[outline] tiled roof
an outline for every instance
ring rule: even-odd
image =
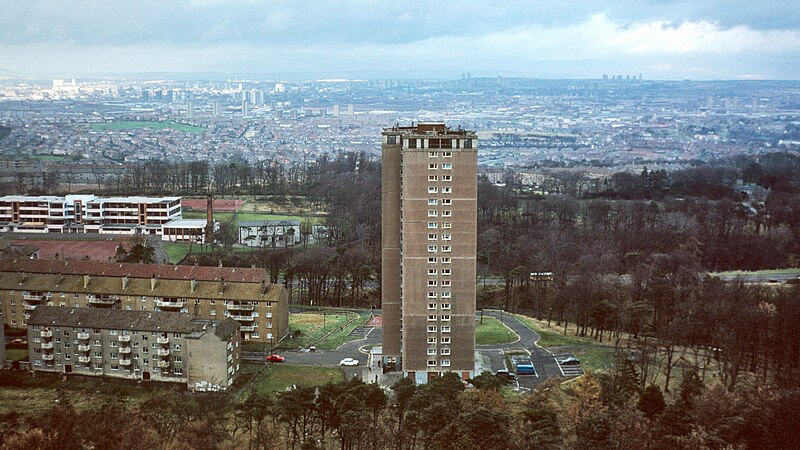
[[[144,264],[112,263],[89,261],[62,261],[18,259],[0,259],[0,271],[50,274],[77,275],[86,275],[120,277],[126,275],[131,278],[150,278],[154,276],[159,279],[180,280],[196,280],[215,281],[224,280],[233,282],[259,283],[267,278],[264,269],[246,268],[218,267]]]
[[[123,329],[141,331],[183,332],[184,333],[193,331],[195,327],[189,314],[177,312],[123,310],[106,308],[84,308],[40,306],[31,311],[28,325],[81,327],[105,329]]]

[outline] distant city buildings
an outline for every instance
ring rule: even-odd
[[[442,124],[421,123],[415,126],[386,128],[382,132],[382,262],[383,363],[387,369],[398,369],[418,383],[425,383],[445,372],[455,372],[464,380],[474,377],[477,225],[477,137],[474,132],[449,128]]]

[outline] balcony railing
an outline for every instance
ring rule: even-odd
[[[254,320],[254,317],[251,315],[243,316],[245,315],[230,315],[229,317],[235,320],[240,321],[250,322]]]
[[[54,359],[54,355],[52,354],[42,354],[42,360],[48,361],[52,361]]]
[[[89,363],[91,362],[91,358],[88,356],[80,356],[79,355],[78,360],[80,363]]]
[[[131,348],[129,347],[121,347],[117,350],[122,354],[126,354],[131,353]]]
[[[29,302],[23,302],[23,305],[24,309],[30,311],[36,308],[38,305],[27,303]]]
[[[157,337],[156,341],[157,341],[158,344],[168,344],[169,342],[169,338],[167,337]]]
[[[240,326],[240,331],[251,332],[255,331],[256,327],[254,326]]]
[[[123,366],[127,366],[131,365],[131,359],[120,359],[119,362],[119,364]]]
[[[186,305],[186,301],[172,301],[156,300],[156,304],[158,307],[165,308],[182,308]]]
[[[34,301],[40,301],[44,300],[46,296],[42,294],[43,295],[22,294],[23,300]]]
[[[82,344],[77,347],[80,352],[87,352],[91,350],[91,346],[87,344]]]
[[[118,341],[121,342],[130,342],[131,338],[131,335],[119,335],[118,337]]]
[[[158,363],[158,367],[162,368],[166,368],[169,367],[169,361],[159,361]]]
[[[89,337],[89,333],[84,332],[80,332],[76,334],[78,340],[88,340],[90,336]]]
[[[40,336],[43,338],[51,338],[53,335],[52,331],[48,330],[43,330],[40,332]]]
[[[113,297],[103,297],[87,296],[87,299],[89,303],[108,305],[112,305],[117,302],[117,298],[112,296]]]
[[[158,355],[163,357],[165,356],[169,356],[170,352],[170,350],[168,349],[158,349],[157,353]]]
[[[228,304],[227,307],[228,310],[233,310],[250,311],[254,310],[254,306],[251,304]]]
[[[41,348],[44,349],[52,349],[54,346],[53,342],[44,342],[42,343],[41,344]]]

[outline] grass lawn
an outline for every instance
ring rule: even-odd
[[[6,359],[14,361],[20,360],[27,359],[28,355],[27,349],[18,349],[6,349]]]
[[[166,242],[162,244],[163,248],[168,255],[170,264],[175,264],[179,262],[185,255],[189,253],[191,247],[192,251],[197,252],[201,250],[201,246],[183,242]]]
[[[119,130],[142,128],[150,128],[156,130],[163,130],[168,128],[177,131],[199,134],[204,132],[206,128],[183,124],[172,121],[113,121],[115,122],[96,123],[92,123],[87,126],[96,131]]]
[[[496,318],[488,316],[483,316],[483,323],[476,323],[476,345],[483,345],[509,343],[517,341],[519,337],[516,333],[501,322]]]
[[[565,349],[565,351],[570,351],[579,359],[584,370],[591,371],[607,371],[612,369],[615,363],[614,348],[610,347],[599,346],[597,347],[584,347],[572,349]]]
[[[362,314],[341,330],[334,333],[318,343],[317,347],[321,349],[332,350],[346,342],[361,339],[361,336],[349,336],[349,333],[358,326],[364,324],[369,318],[369,314]]]
[[[280,347],[291,348],[306,347],[326,333],[331,331],[347,322],[355,314],[349,313],[298,313],[289,315],[289,330],[290,336],[283,340]],[[293,339],[293,334],[296,330],[300,330],[300,335]]]
[[[539,346],[544,347],[572,346],[587,345],[606,345],[591,338],[587,338],[572,336],[569,331],[566,337],[563,333],[563,327],[558,327],[554,326],[548,327],[546,321],[542,321],[529,317],[517,314],[512,314],[525,325],[540,335]]]
[[[299,386],[320,386],[345,380],[343,370],[336,368],[332,368],[276,364],[264,366],[257,364],[242,364],[242,375],[254,374],[257,378],[254,387],[259,393],[270,393],[284,391],[294,385]]]

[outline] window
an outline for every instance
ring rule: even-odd
[[[435,310],[437,308],[435,303],[429,303],[428,306],[428,310]]]
[[[428,360],[427,362],[427,366],[431,367],[435,367],[437,365],[437,361],[433,360]]]
[[[436,163],[429,163],[429,169],[438,169],[438,164]]]
[[[435,234],[428,234],[428,240],[434,241],[437,240],[437,235]]]
[[[433,151],[429,151],[429,157],[433,157],[433,158],[437,157],[437,152]]]
[[[109,357],[113,359],[117,359],[118,358],[118,354],[114,352],[111,352],[109,355]]]
[[[216,311],[215,309],[211,309],[210,311],[210,315],[214,316],[216,315]]]
[[[428,213],[428,217],[437,217],[438,215],[438,211],[434,210],[429,210]]]
[[[435,321],[437,320],[437,316],[435,315],[428,315],[427,318],[428,321]]]
[[[427,339],[427,343],[430,344],[436,344],[437,338],[435,337],[428,337]]]
[[[430,287],[434,287],[438,285],[437,280],[428,280],[428,286]]]
[[[173,358],[174,362],[178,363],[182,363],[182,357],[180,356],[176,356]]]
[[[450,276],[451,274],[451,269],[442,269],[441,274],[441,275],[446,276]]]
[[[111,329],[110,331],[109,329],[109,335],[114,336],[118,335],[119,331],[115,329]]]
[[[144,346],[142,348],[142,353],[149,353],[149,351],[148,347]]]
[[[387,144],[396,145],[397,141],[397,136],[395,135],[388,135],[387,138]]]
[[[443,175],[442,177],[442,181],[444,182],[448,182],[452,181],[452,176],[450,175]]]
[[[447,264],[451,263],[451,258],[449,257],[444,257],[442,258],[441,259],[441,263]]]
[[[446,151],[442,153],[442,156],[445,157],[452,157],[452,152],[450,151]]]
[[[432,299],[436,299],[437,297],[437,293],[435,292],[428,292],[427,298]]]
[[[442,337],[441,339],[441,343],[444,344],[450,344],[451,340],[451,338],[449,337]]]
[[[63,330],[63,335],[64,337],[68,337],[70,336],[70,332],[65,330],[64,332]]]
[[[450,361],[448,360],[442,360],[441,362],[441,366],[444,367],[449,367],[450,365]]]
[[[446,199],[442,199],[442,205],[450,205],[452,204],[452,200],[448,198]]]
[[[428,245],[428,252],[436,252],[437,250],[437,246],[435,245]]]
[[[452,168],[452,164],[450,163],[443,163],[442,165],[442,169],[447,170],[451,170]]]
[[[182,368],[174,368],[174,374],[177,375],[182,375]]]
[[[438,187],[434,186],[429,186],[428,189],[428,193],[429,193],[433,194],[438,193]]]
[[[451,294],[450,291],[444,291],[442,292],[441,293],[441,297],[444,298],[451,298]]]
[[[438,176],[436,175],[429,175],[428,177],[428,181],[438,181]]]
[[[450,355],[450,349],[448,348],[442,348],[440,353],[442,354],[440,355]]]
[[[471,149],[472,147],[472,139],[465,139],[463,142],[463,148],[467,149]]]
[[[437,275],[437,269],[433,268],[429,268],[428,270],[428,274],[429,276],[433,276]]]
[[[416,148],[417,146],[417,139],[409,139],[408,142],[408,148]]]
[[[173,347],[173,349],[177,351],[181,351],[182,349],[181,344],[174,344]]]
[[[444,222],[443,224],[442,222],[442,228],[445,229],[451,229],[452,227],[452,223],[448,222]]]
[[[428,263],[431,264],[435,264],[437,262],[437,258],[435,257],[429,257],[428,259]]]
[[[444,303],[441,305],[441,309],[444,310],[450,310],[451,308],[451,304],[449,303]]]
[[[428,224],[428,228],[431,229],[436,229],[438,226],[439,225],[435,222],[429,222]]]
[[[100,352],[94,352],[93,356],[96,358],[102,358],[102,353]]]
[[[449,333],[450,331],[450,326],[442,326],[441,329],[442,332],[445,333]]]
[[[452,211],[450,210],[446,210],[442,211],[442,216],[445,217],[451,217],[452,215]]]
[[[112,347],[118,347],[118,342],[113,340],[109,342],[109,346]]]
[[[428,332],[435,332],[437,331],[437,327],[435,326],[428,326],[427,329]]]
[[[451,284],[451,280],[442,280],[441,285],[444,287],[450,286]]]
[[[441,318],[442,321],[449,321],[451,320],[450,315],[442,315]]]
[[[116,364],[111,364],[110,366],[110,370],[115,370],[113,371],[119,370],[119,366]]]
[[[431,356],[435,356],[436,354],[436,348],[428,348],[427,351],[427,355]]]
[[[102,370],[102,364],[100,363],[95,363],[94,365],[94,369],[97,370]]]
[[[432,199],[428,199],[428,205],[430,206],[434,206],[438,205],[438,200],[434,198],[430,198]]]
[[[449,234],[443,234],[441,238],[445,241],[450,241],[451,239],[451,235]]]
[[[452,187],[446,186],[447,187],[442,187],[442,193],[447,194],[451,194],[452,192]]]
[[[442,251],[445,252],[450,252],[451,250],[451,246],[447,245],[443,246],[442,247]]]

